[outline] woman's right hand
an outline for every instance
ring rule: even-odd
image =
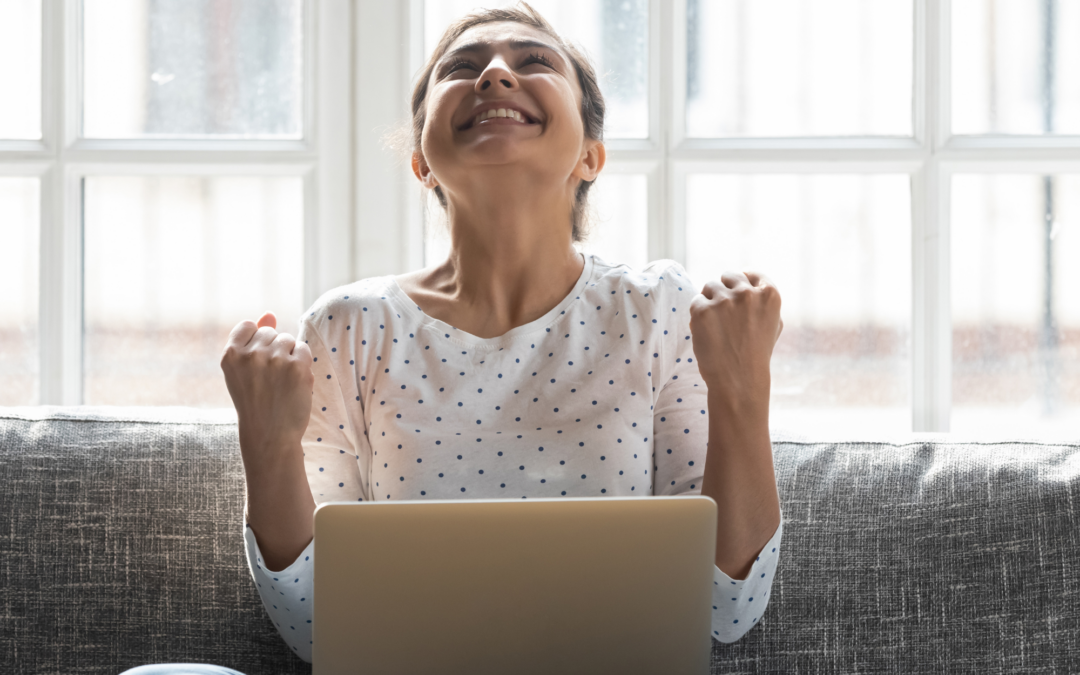
[[[267,311],[257,322],[245,320],[237,324],[231,332],[220,362],[231,398],[237,411],[240,442],[245,465],[249,465],[255,453],[266,460],[265,453],[286,452],[299,446],[310,420],[314,380],[312,355],[308,346],[286,333],[277,333],[275,315]]]

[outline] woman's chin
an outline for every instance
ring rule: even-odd
[[[502,153],[490,148],[486,151],[471,153],[467,156],[458,156],[456,164],[457,176],[443,174],[442,181],[453,191],[461,191],[468,192],[476,190],[487,192],[493,189],[497,191],[504,188],[513,190],[544,191],[547,186],[559,186],[569,169],[562,172],[556,170],[558,164],[549,157],[536,157],[522,153],[508,152]]]
[[[507,135],[493,134],[487,134],[470,140],[459,147],[458,160],[468,163],[512,163],[522,161],[529,161],[530,157],[537,161],[543,161],[542,153],[535,153],[535,147],[530,149],[528,139],[514,138]]]

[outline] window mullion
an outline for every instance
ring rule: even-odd
[[[306,70],[308,82],[314,81],[314,93],[310,85],[305,86],[307,143],[313,144],[317,153],[316,172],[305,175],[305,253],[304,304],[309,307],[327,289],[346,284],[353,280],[353,264],[352,141],[352,34],[353,26],[350,0],[317,0],[317,5],[307,7],[305,44],[315,60]],[[312,8],[316,25],[311,27]]]
[[[913,211],[912,246],[913,304],[912,339],[913,379],[912,384],[913,432],[944,432],[949,430],[951,394],[951,347],[949,243],[948,213],[949,195],[949,177],[935,157],[929,159],[924,167],[913,175],[912,184]]]
[[[44,405],[79,405],[82,401],[82,270],[81,201],[77,184],[72,190],[63,157],[69,114],[72,68],[74,55],[71,40],[74,35],[76,3],[72,0],[43,3],[42,37],[43,49],[42,85],[43,107],[42,132],[44,145],[52,159],[49,168],[41,174],[40,196],[39,335],[40,403]]]
[[[41,403],[47,405],[80,405],[82,401],[82,360],[83,350],[82,313],[82,261],[81,180],[69,172],[58,161],[42,177],[40,297],[39,314],[41,362]]]
[[[671,151],[678,123],[675,117],[683,108],[683,103],[673,101],[686,88],[677,86],[680,54],[685,58],[685,0],[670,2],[652,0],[650,8],[650,95],[656,103],[650,102],[650,114],[657,117],[656,134],[653,140],[660,152],[660,160],[656,169],[649,177],[650,195],[649,217],[648,258],[652,260],[670,258],[684,264],[686,259],[679,254],[686,246],[681,238],[685,229],[679,219],[678,205],[685,201],[685,194],[679,192],[672,165]]]
[[[948,22],[949,2],[945,1],[917,0],[916,5],[916,33],[917,65],[922,71],[915,77],[922,90],[915,95],[923,107],[915,115],[924,125],[920,139],[924,160],[922,168],[913,175],[912,184],[912,311],[912,410],[913,432],[944,432],[949,430],[951,402],[951,311],[949,209],[949,174],[942,168],[939,151],[948,139],[949,89]]]

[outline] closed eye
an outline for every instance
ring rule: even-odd
[[[448,75],[458,70],[467,68],[474,70],[479,70],[473,63],[463,58],[459,57],[447,64],[444,76]],[[536,63],[540,63],[554,70],[555,67],[552,61],[544,55],[539,53],[530,53],[523,61],[519,67],[524,67]]]
[[[531,64],[532,63],[541,63],[553,69],[554,69],[554,66],[550,59],[543,55],[538,53],[531,53],[522,64],[522,66]]]
[[[458,58],[451,62],[446,71],[446,75],[462,68],[467,68],[476,69],[474,65],[466,59]]]

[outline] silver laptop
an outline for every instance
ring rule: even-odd
[[[711,608],[716,528],[716,504],[710,497],[673,496],[504,500],[452,500],[324,503],[315,510],[313,675],[374,674],[552,674],[589,673],[696,675],[709,673]]]

